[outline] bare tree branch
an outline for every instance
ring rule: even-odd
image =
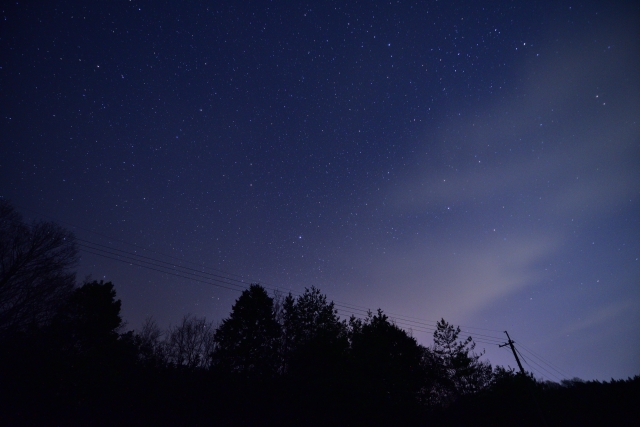
[[[69,231],[52,222],[35,222],[25,225],[20,214],[5,200],[0,200],[0,333],[12,329],[22,329],[32,325],[39,325],[49,322],[60,303],[73,291],[75,283],[75,274],[72,270],[78,263],[78,253],[74,235]]]

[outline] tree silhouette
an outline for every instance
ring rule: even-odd
[[[133,338],[137,351],[139,361],[145,366],[152,367],[160,366],[168,363],[167,347],[166,342],[161,339],[164,334],[152,317],[147,317],[143,323],[139,332],[135,333]]]
[[[278,340],[280,336],[280,325],[276,322],[273,300],[261,285],[253,284],[249,289],[244,291],[233,306],[230,316],[221,323],[214,336],[216,346],[213,356],[214,364],[228,371],[249,376],[271,376],[276,373],[278,365]]]
[[[61,308],[53,320],[53,330],[60,338],[68,342],[70,346],[79,352],[93,351],[114,345],[119,337],[119,330],[123,324],[120,314],[121,306],[121,301],[116,299],[116,293],[112,282],[92,281],[74,290],[66,302]]]
[[[197,368],[205,368],[209,367],[211,354],[214,348],[214,333],[212,324],[207,322],[205,318],[200,318],[189,315],[183,317],[181,324],[171,328],[165,341],[163,350],[167,361],[174,366],[179,366],[192,369]]]
[[[492,378],[492,367],[488,362],[479,361],[482,355],[474,352],[475,344],[470,336],[465,341],[459,341],[460,328],[449,324],[442,318],[437,324],[434,334],[434,345],[424,352],[424,361],[430,374],[430,380],[424,392],[424,398],[431,404],[448,405],[460,397],[475,393],[490,385]]]
[[[283,328],[283,352],[286,371],[293,366],[315,369],[329,365],[344,355],[348,347],[346,323],[340,320],[333,302],[327,302],[326,296],[313,286],[296,299],[290,294],[284,299],[282,308]]]
[[[379,309],[376,315],[370,313],[364,322],[352,318],[350,322],[351,330],[351,350],[355,368],[360,375],[357,380],[372,404],[381,400],[390,401],[414,401],[422,383],[421,362],[422,350],[414,338],[410,336],[403,330],[389,321],[388,317]]]
[[[338,414],[343,413],[350,403],[344,386],[348,368],[348,352],[349,346],[346,323],[339,318],[333,302],[328,302],[318,289],[311,287],[295,300],[290,293],[284,300],[282,306],[283,333],[282,338],[282,372],[288,388],[290,411],[298,425],[330,425],[338,422]]]
[[[78,263],[78,253],[73,234],[53,222],[34,222],[28,225],[22,221],[22,217],[7,201],[0,199],[0,333],[12,330],[23,330],[32,326],[41,326],[51,321],[58,308],[69,296],[74,288],[75,274],[71,269]]]

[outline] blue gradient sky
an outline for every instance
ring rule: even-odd
[[[3,7],[1,78],[0,192],[29,218],[58,219],[88,241],[203,270],[297,292],[314,285],[336,301],[387,311],[403,326],[410,327],[406,315],[432,322],[442,317],[469,330],[492,363],[515,365],[510,352],[495,345],[507,329],[515,341],[550,363],[562,373],[525,365],[540,377],[555,380],[568,377],[605,380],[640,375],[640,7],[629,2],[544,2],[533,5],[508,2],[403,2],[362,4],[273,2],[167,5],[130,1],[96,5],[69,1],[37,6],[19,3]],[[151,314],[165,327],[189,312],[216,321],[227,315],[238,292],[133,266],[84,251],[78,277],[113,280],[131,328]],[[413,333],[422,344],[430,344],[429,324],[413,324]]]

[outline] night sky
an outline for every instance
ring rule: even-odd
[[[123,315],[132,329],[152,315],[164,329],[189,312],[216,322],[227,316],[239,292],[228,288],[256,283],[298,293],[313,285],[338,303],[341,315],[363,314],[351,306],[385,310],[423,344],[430,345],[433,323],[443,317],[473,335],[491,363],[516,366],[511,351],[499,347],[508,331],[527,362],[524,367],[544,379],[582,378],[606,380],[640,374],[640,7],[637,2],[495,1],[351,2],[114,2],[16,2],[2,5],[0,73],[0,192],[28,219],[56,220],[77,234],[83,249],[77,277],[112,281],[123,304]],[[159,268],[160,260],[195,270]],[[144,256],[135,264],[120,250]],[[155,263],[157,271],[141,267],[143,260]]]

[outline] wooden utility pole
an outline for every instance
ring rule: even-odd
[[[520,361],[514,346],[513,347],[514,342],[510,338],[507,331],[504,331],[508,338],[508,342],[502,345],[499,345],[499,347],[504,347],[508,345],[509,345],[512,351],[517,363],[521,373],[525,376],[526,376],[526,374]]]
[[[515,343],[509,336],[507,331],[504,331],[508,338],[508,342],[498,346],[503,347],[509,345],[512,351],[517,363],[523,378],[526,378],[526,374],[521,363],[513,344]],[[539,404],[535,396],[532,388],[528,387],[530,395],[535,404],[537,409],[543,426],[547,426],[543,413]]]

